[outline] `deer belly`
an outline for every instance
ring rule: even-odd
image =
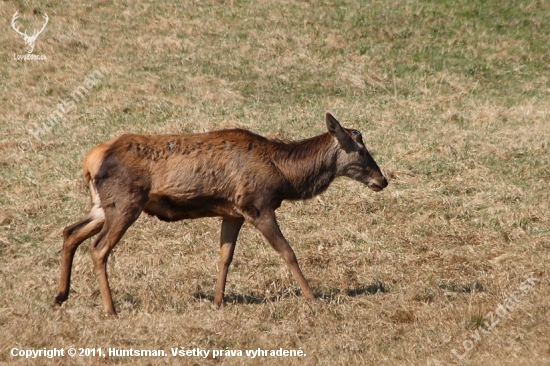
[[[148,201],[144,209],[145,213],[155,216],[161,220],[169,222],[204,217],[226,216],[233,217],[242,217],[235,209],[233,205],[224,200],[214,199],[210,197],[200,198],[196,198],[192,200],[181,201],[179,202],[167,197],[161,197],[158,199]]]

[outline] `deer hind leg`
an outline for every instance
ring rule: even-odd
[[[63,232],[63,243],[60,280],[57,294],[54,297],[54,306],[60,306],[68,298],[70,283],[72,266],[74,255],[76,250],[82,242],[100,232],[105,222],[105,216],[100,204],[95,188],[91,184],[92,194],[92,200],[93,206],[89,213],[81,220],[65,228]]]
[[[220,243],[219,268],[219,271],[214,300],[214,305],[218,307],[222,305],[224,300],[225,287],[228,269],[232,261],[236,242],[239,232],[244,220],[240,219],[235,219],[223,218],[222,223]]]
[[[289,267],[299,285],[303,296],[307,299],[315,299],[314,295],[298,264],[295,254],[293,250],[284,237],[280,229],[276,220],[275,213],[272,211],[263,213],[258,217],[249,221],[258,229],[273,248],[283,259]]]
[[[138,204],[131,204],[125,205],[121,203],[117,202],[116,206],[112,205],[105,209],[105,223],[101,231],[93,244],[88,248],[93,262],[95,275],[98,281],[101,296],[104,309],[109,315],[117,315],[113,303],[106,270],[108,257],[111,251],[123,236],[126,231],[139,216],[143,208]]]

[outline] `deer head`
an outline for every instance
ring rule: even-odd
[[[19,31],[19,27],[15,25],[15,22],[18,17],[18,12],[16,11],[12,18],[11,24],[13,28],[17,33],[23,37],[26,46],[27,54],[32,54],[35,44],[37,38],[45,28],[47,24],[49,19],[46,13],[44,16],[45,22],[43,26],[39,31],[35,30],[31,36],[27,35],[26,30],[23,32]]]
[[[327,111],[326,116],[326,123],[329,133],[337,140],[340,147],[337,163],[340,175],[346,176],[367,185],[372,190],[377,192],[383,190],[388,184],[387,180],[374,160],[368,151],[362,139],[361,133],[357,130],[343,128],[335,117]]]

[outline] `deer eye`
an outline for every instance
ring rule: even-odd
[[[351,130],[351,134],[356,137],[361,135],[361,133],[357,130]]]

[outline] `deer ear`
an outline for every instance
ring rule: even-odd
[[[339,143],[342,148],[348,145],[351,140],[350,136],[347,134],[338,121],[330,112],[326,112],[326,123],[328,131]]]

